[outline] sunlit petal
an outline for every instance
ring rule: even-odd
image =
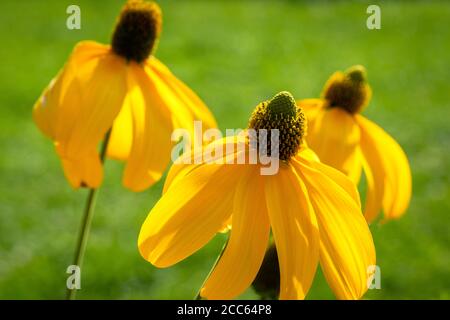
[[[223,254],[201,291],[201,296],[210,299],[231,299],[237,296],[250,286],[256,275],[262,262],[269,239],[270,227],[266,206],[263,198],[264,190],[263,180],[259,173],[259,166],[247,166],[250,168],[241,177],[235,189],[235,193],[232,220],[233,228],[231,232],[229,241]]]
[[[268,212],[278,254],[280,269],[280,299],[304,299],[310,287],[316,271],[319,255],[319,235],[317,223],[313,209],[311,205],[305,185],[290,165],[282,165],[277,175],[265,177],[265,194]]]
[[[364,168],[368,182],[368,193],[365,212],[365,215],[368,221],[372,221],[377,215],[382,204],[386,219],[391,219],[398,218],[404,214],[409,205],[411,195],[412,183],[410,167],[408,160],[404,152],[397,142],[376,124],[362,116],[358,115],[356,118],[361,130],[361,149],[365,159],[366,164]]]
[[[172,145],[171,134],[173,128],[171,122],[170,115],[159,92],[142,68],[136,64],[132,63],[129,65],[128,86],[128,94],[126,102],[131,110],[133,131],[133,141],[125,170],[123,180],[124,185],[134,191],[140,191],[145,189],[160,179],[162,175],[169,163]]]
[[[320,99],[302,99],[304,100],[299,100],[297,101],[297,105],[302,108],[306,115],[308,123],[308,125],[313,125],[317,117],[320,113],[324,111],[324,100]]]
[[[217,124],[212,114],[201,99],[188,87],[171,73],[169,69],[160,61],[153,56],[147,60],[146,66],[147,72],[153,74],[155,83],[164,94],[164,96],[167,100],[167,105],[170,109],[174,118],[176,127],[192,129],[194,119],[195,120],[200,120],[204,129],[212,128],[216,128]]]
[[[296,170],[305,182],[311,202],[317,217],[320,233],[320,263],[327,281],[338,299],[360,299],[368,288],[367,281],[369,267],[375,265],[375,248],[369,228],[355,200],[340,186],[323,172],[310,166],[300,159],[299,161],[293,161]]]
[[[359,146],[360,140],[360,135],[359,128],[353,117],[345,111],[339,108],[332,108],[319,113],[315,119],[314,123],[308,123],[308,132],[306,139],[309,147],[316,152],[321,161],[339,170],[347,175],[357,184],[361,174],[362,163]]]
[[[144,258],[159,267],[166,267],[176,263],[190,255],[199,249],[211,239],[223,226],[233,207],[232,201],[224,201],[223,197],[217,196],[227,189],[232,195],[235,186],[240,177],[245,166],[234,165],[205,164],[195,169],[193,173],[186,176],[168,189],[149,214],[141,229],[138,242],[140,252]]]

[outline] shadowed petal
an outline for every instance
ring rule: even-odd
[[[209,159],[213,161],[217,159],[225,159],[222,161],[233,160],[235,163],[237,155],[242,153],[248,149],[246,135],[238,135],[236,136],[229,136],[212,142],[198,150],[189,150],[180,156],[171,167],[167,175],[164,186],[163,193],[165,193],[171,185],[197,167],[206,159],[205,155],[214,154],[214,158]],[[216,155],[215,152],[216,150],[221,150]]]
[[[142,227],[139,235],[138,244],[141,255],[150,262],[159,267],[167,267],[178,262],[198,250],[212,238],[224,224],[233,207],[232,201],[224,201],[224,197],[219,197],[220,194],[233,193],[234,188],[242,173],[244,166],[236,165],[204,164],[195,169],[191,174],[187,175],[167,190],[149,214]]]
[[[333,108],[320,112],[316,117],[314,123],[308,124],[308,132],[306,140],[310,148],[315,151],[322,162],[331,166],[339,170],[349,176],[356,185],[360,179],[362,164],[361,157],[359,148],[360,138],[359,128],[352,116],[345,111],[339,108]]]
[[[290,165],[282,165],[276,175],[265,177],[265,194],[268,212],[278,254],[280,269],[280,299],[304,299],[310,287],[315,274],[319,257],[319,236],[317,222],[304,183]]]
[[[339,185],[318,168],[310,167],[307,162],[300,159],[292,162],[297,171],[306,184],[311,202],[317,217],[320,234],[320,263],[327,281],[338,299],[360,299],[367,290],[368,267],[375,264],[375,249],[370,231],[357,203],[344,188]]]
[[[216,128],[217,124],[212,114],[200,98],[188,87],[184,83],[174,76],[166,66],[156,58],[152,56],[146,63],[146,69],[148,73],[153,75],[155,83],[164,94],[167,99],[167,104],[171,111],[175,123],[175,127],[184,128],[191,130],[193,129],[193,121],[198,120],[202,121],[203,129]]]
[[[62,160],[65,173],[73,188],[84,184],[90,187],[96,187],[101,183],[102,171],[97,150],[99,142],[103,139],[105,134],[112,125],[114,119],[120,111],[126,92],[126,66],[123,59],[110,54],[109,47],[86,41],[78,44],[75,48],[65,67],[51,83],[34,107],[33,116],[36,123],[43,132],[54,140],[57,151]]]
[[[368,182],[368,193],[365,212],[365,215],[368,221],[372,221],[377,215],[382,204],[386,219],[393,219],[401,217],[409,206],[411,195],[412,183],[410,167],[408,160],[404,152],[397,142],[376,124],[362,116],[358,115],[356,118],[361,130],[361,148],[366,163],[364,168]]]
[[[316,99],[312,98],[313,99],[308,99],[298,100],[297,102],[297,106],[301,107],[305,113],[307,118],[308,124],[308,126],[313,125],[314,122],[319,114],[324,111],[324,100],[320,99]]]
[[[232,299],[240,294],[249,287],[259,270],[267,247],[270,231],[270,225],[266,207],[263,196],[264,192],[263,180],[259,173],[259,166],[248,166],[248,170],[241,177],[235,191],[232,219],[233,228],[231,232],[229,241],[223,254],[201,291],[201,296],[210,299]]]
[[[172,127],[170,115],[162,98],[160,93],[144,71],[140,66],[134,63],[130,63],[128,80],[129,90],[126,102],[131,110],[133,134],[132,144],[124,174],[123,182],[126,187],[134,191],[141,191],[147,188],[160,179],[170,161],[172,143],[171,139]]]
[[[309,166],[321,172],[327,176],[347,192],[358,205],[361,208],[361,204],[360,195],[355,184],[344,174],[338,170],[330,166],[321,163],[317,157],[314,157],[314,154],[311,149],[307,148],[303,148],[298,154],[295,160],[305,162]]]

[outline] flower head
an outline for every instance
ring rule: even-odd
[[[123,178],[124,185],[131,190],[138,191],[145,189],[160,179],[170,160],[170,153],[172,145],[171,136],[173,129],[180,127],[193,130],[193,121],[197,119],[203,122],[204,127],[216,127],[216,123],[211,113],[197,95],[171,73],[168,68],[153,55],[161,28],[161,11],[156,3],[149,3],[137,0],[130,0],[125,4],[114,31],[111,45],[104,45],[91,41],[83,41],[76,45],[66,64],[45,90],[34,106],[33,117],[40,130],[54,141],[57,152],[61,159],[65,175],[73,187],[85,186],[98,187],[102,180],[103,171],[97,148],[100,141],[104,139],[106,133],[112,129],[107,152],[108,157],[126,161],[126,166]]]
[[[306,121],[302,109],[296,107],[295,101],[291,94],[287,92],[281,92],[270,100],[259,104],[251,116],[249,123],[249,128],[255,129],[258,134],[260,129],[270,130],[273,129],[279,129],[279,156],[280,160],[288,160],[297,153],[303,139],[306,129]],[[270,139],[267,147],[270,154]]]
[[[261,175],[260,164],[240,164],[230,161],[253,148],[247,136],[235,136],[212,142],[202,153],[206,154],[220,146],[227,161],[196,164],[174,164],[169,172],[162,197],[151,211],[143,224],[139,235],[138,244],[141,255],[157,267],[169,267],[194,253],[231,223],[231,232],[225,251],[201,290],[201,296],[210,299],[228,299],[238,296],[251,284],[260,269],[269,241],[270,231],[274,237],[280,268],[280,299],[303,299],[309,290],[319,262],[334,293],[340,299],[358,299],[367,291],[367,267],[375,264],[375,249],[369,228],[361,213],[358,192],[350,180],[340,172],[319,162],[318,158],[303,142],[305,120],[302,109],[296,106],[291,94],[284,92],[257,106],[250,120],[250,125],[260,129],[279,129],[280,145],[290,140],[289,148],[280,147],[280,169],[275,175]],[[193,157],[202,156],[194,153]]]
[[[137,0],[132,0],[125,5],[119,17],[117,25],[113,34],[111,44],[113,52],[120,56],[124,57],[128,60],[140,63],[146,60],[153,50],[160,35],[162,23],[162,15],[159,6],[153,2],[145,2]]]
[[[397,142],[380,127],[360,114],[371,98],[371,90],[367,82],[366,70],[361,66],[353,66],[345,72],[337,72],[332,75],[325,85],[321,99],[308,99],[299,101],[298,105],[304,109],[309,123],[308,132],[306,139],[308,144],[317,154],[322,162],[342,171],[356,183],[360,180],[361,172],[363,167],[368,186],[365,208],[365,217],[370,222],[374,220],[383,207],[385,219],[391,219],[401,217],[408,207],[411,195],[411,174],[407,157]]]
[[[352,114],[360,112],[369,102],[371,95],[371,90],[366,81],[366,71],[364,67],[359,65],[357,65],[348,69],[345,73],[337,72],[332,75],[325,85],[322,95],[323,99],[326,100],[330,108],[336,107],[341,108]]]

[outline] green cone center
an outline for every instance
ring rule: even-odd
[[[297,153],[302,143],[306,128],[306,118],[301,108],[297,107],[294,97],[289,92],[283,91],[274,96],[271,100],[260,103],[253,112],[249,122],[249,128],[256,130],[259,144],[259,129],[267,129],[267,149],[269,156],[271,151],[271,130],[275,129],[279,129],[279,159],[284,160],[288,160]]]

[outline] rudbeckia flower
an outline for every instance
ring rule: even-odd
[[[249,127],[259,133],[261,129],[279,129],[279,171],[272,175],[261,175],[261,163],[237,162],[241,155],[249,153],[254,146],[249,139],[249,134],[233,136],[215,141],[205,147],[203,153],[193,154],[193,158],[209,155],[213,151],[222,150],[223,161],[212,161],[194,164],[174,164],[169,172],[164,194],[151,211],[142,226],[138,240],[138,246],[142,257],[157,267],[168,267],[186,258],[201,248],[220,231],[231,217],[232,227],[227,245],[220,259],[200,291],[201,296],[208,299],[230,299],[237,296],[250,286],[262,263],[272,231],[278,254],[280,269],[280,299],[303,299],[309,290],[319,262],[331,288],[339,299],[358,299],[367,291],[367,267],[375,264],[375,250],[370,230],[361,212],[358,193],[352,182],[341,172],[321,163],[303,141],[306,126],[306,122],[302,109],[297,107],[291,94],[282,91],[272,99],[259,104],[251,116]]]
[[[310,148],[314,150],[322,162],[342,171],[358,185],[363,167],[367,182],[367,195],[364,213],[367,221],[372,222],[383,208],[385,220],[399,218],[404,214],[409,204],[411,195],[411,174],[408,160],[404,152],[397,142],[379,126],[360,114],[371,98],[371,90],[366,80],[366,73],[363,66],[355,66],[344,72],[336,72],[329,78],[323,90],[321,99],[308,99],[297,102],[305,111],[309,125],[306,140]]]
[[[145,189],[160,179],[170,160],[171,143],[171,135],[174,128],[181,127],[188,129],[193,129],[193,120],[197,119],[202,121],[205,128],[217,126],[211,113],[197,95],[171,73],[168,68],[153,55],[161,30],[161,11],[157,4],[133,0],[127,2],[121,13],[112,37],[111,45],[105,45],[90,41],[84,41],[77,44],[65,66],[51,82],[34,106],[33,117],[40,130],[54,141],[57,153],[61,159],[65,175],[73,187],[85,186],[95,188],[101,184],[103,172],[98,150],[99,142],[103,140],[107,132],[111,129],[107,156],[127,162],[123,177],[123,184],[131,190],[138,191]]]

